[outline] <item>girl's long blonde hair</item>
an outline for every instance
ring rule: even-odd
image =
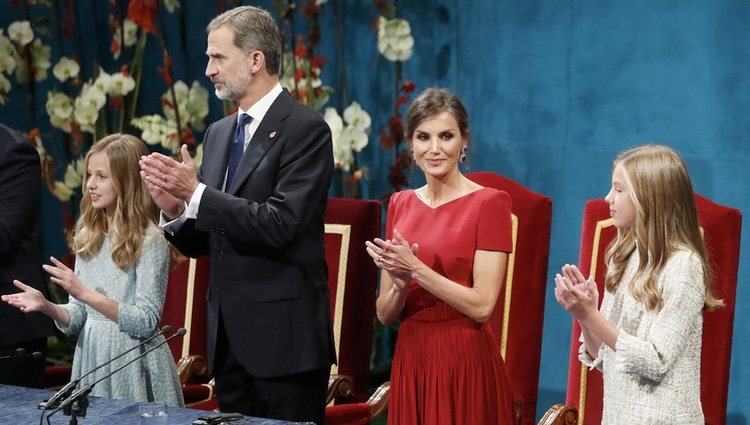
[[[636,300],[644,303],[649,310],[660,310],[663,304],[662,295],[657,285],[657,279],[670,256],[680,248],[686,248],[694,252],[700,259],[702,265],[705,296],[704,311],[723,305],[723,301],[714,297],[711,291],[711,270],[700,229],[692,184],[686,167],[681,157],[671,148],[661,145],[644,145],[620,153],[613,162],[613,169],[620,165],[637,214],[633,227],[618,228],[617,236],[608,249],[605,258],[610,265],[605,282],[607,291],[614,292],[621,282],[630,255],[637,249],[640,262],[633,280],[628,282],[630,291]],[[636,287],[635,282],[645,276],[643,287]]]
[[[83,195],[80,206],[80,216],[76,223],[70,246],[77,255],[86,260],[91,258],[99,252],[103,244],[105,233],[109,233],[111,240],[111,253],[113,262],[122,270],[126,270],[135,264],[140,255],[148,228],[157,224],[158,211],[145,184],[140,177],[138,162],[142,155],[148,155],[149,151],[144,143],[137,137],[125,134],[112,134],[101,139],[92,146],[85,158],[86,175],[83,181]],[[93,208],[86,184],[89,177],[88,170],[90,156],[96,153],[102,153],[106,158],[109,168],[111,181],[117,196],[115,212],[109,225],[105,210]]]

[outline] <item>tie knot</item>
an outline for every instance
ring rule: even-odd
[[[249,123],[250,122],[252,118],[247,114],[243,114],[245,113],[239,115],[239,122],[238,126],[243,127]]]

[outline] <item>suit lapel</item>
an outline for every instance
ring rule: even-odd
[[[208,186],[221,190],[223,185],[227,167],[228,156],[230,147],[233,141],[233,136],[237,121],[237,114],[235,113],[216,122],[211,128],[212,133],[211,142],[214,146],[210,148],[217,154],[210,157],[206,155],[204,150],[204,163],[201,168],[201,181]]]
[[[231,186],[229,193],[235,194],[237,190],[252,174],[275,141],[279,139],[282,131],[282,121],[291,113],[292,102],[296,102],[285,89],[273,103],[264,117],[255,133],[240,162]],[[226,170],[226,158],[224,164]]]

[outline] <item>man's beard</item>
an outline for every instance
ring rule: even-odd
[[[246,90],[250,83],[251,78],[250,71],[245,67],[240,73],[238,77],[232,80],[222,82],[223,88],[215,88],[215,95],[222,100],[239,100],[244,95]]]

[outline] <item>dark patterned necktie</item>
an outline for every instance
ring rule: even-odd
[[[242,114],[239,119],[239,122],[236,128],[233,142],[229,153],[227,169],[227,174],[225,188],[225,192],[228,192],[231,187],[232,181],[244,152],[245,130],[246,125],[253,119],[248,114]]]

